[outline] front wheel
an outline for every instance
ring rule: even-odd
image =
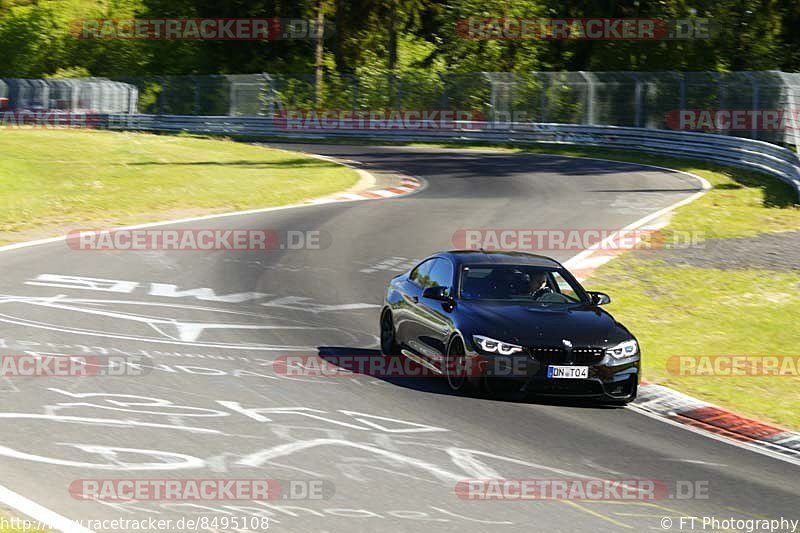
[[[466,353],[463,342],[459,339],[454,339],[449,345],[445,359],[445,364],[444,373],[448,384],[451,390],[455,392],[463,392],[468,389],[469,383],[467,374]]]
[[[381,350],[384,355],[391,356],[399,355],[400,351],[399,347],[396,341],[396,336],[391,311],[387,310],[382,313],[380,321],[380,332]]]

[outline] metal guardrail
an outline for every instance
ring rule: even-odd
[[[270,137],[294,139],[336,139],[439,142],[541,143],[549,143],[625,149],[712,161],[769,174],[791,185],[800,199],[800,156],[788,149],[769,143],[751,139],[712,134],[613,126],[530,123],[454,123],[450,127],[435,129],[300,129],[287,127],[285,122],[267,117],[191,116],[159,115],[103,115],[98,124],[105,129],[120,130],[203,133],[249,137]]]

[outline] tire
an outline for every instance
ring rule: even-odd
[[[396,333],[394,327],[391,311],[387,309],[381,314],[380,323],[380,340],[382,353],[387,356],[396,356],[400,354],[400,348],[396,341]]]
[[[444,363],[445,365],[444,372],[448,386],[453,392],[462,393],[470,389],[470,382],[467,375],[466,360],[466,352],[463,342],[459,337],[451,341],[448,347]]]

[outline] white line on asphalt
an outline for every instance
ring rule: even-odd
[[[94,533],[94,532],[63,516],[50,510],[39,504],[5,487],[0,486],[0,502],[1,502],[21,512],[39,522],[41,527],[48,529],[55,529],[64,533]]]
[[[563,263],[566,268],[578,268],[576,264],[587,259],[597,251],[602,249],[616,238],[616,234],[623,231],[630,231],[641,227],[673,211],[678,208],[690,203],[702,196],[711,189],[710,183],[702,177],[686,172],[649,165],[645,165],[655,168],[677,172],[695,178],[701,182],[702,190],[684,199],[644,217],[626,226],[614,234],[608,237],[603,241],[569,259]]]

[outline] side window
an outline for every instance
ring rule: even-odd
[[[428,286],[439,286],[447,288],[447,295],[450,296],[453,283],[453,267],[450,261],[445,259],[436,259],[433,267],[430,272]]]
[[[435,260],[431,259],[422,263],[413,269],[410,274],[409,279],[411,282],[422,287],[428,286],[428,283],[430,271],[433,266]]]
[[[552,281],[547,284],[554,289],[554,292],[560,293],[567,297],[572,301],[579,302],[580,298],[571,285],[562,277],[560,273],[554,271],[550,273],[550,275]],[[555,287],[553,287],[553,282],[555,282]]]

